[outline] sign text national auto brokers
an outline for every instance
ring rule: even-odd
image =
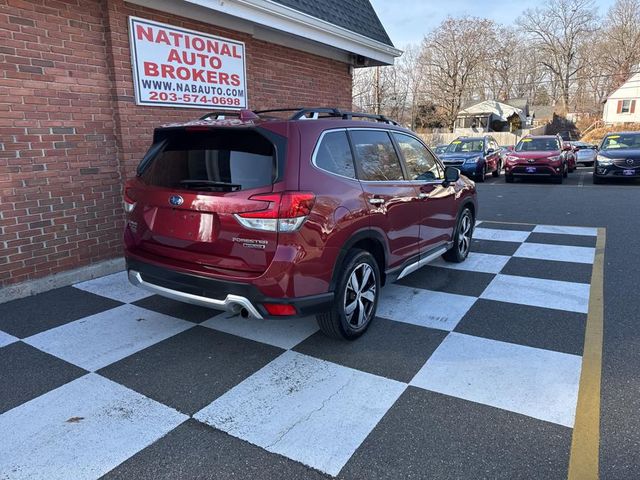
[[[137,104],[142,105],[228,109],[247,108],[246,74],[245,65],[245,48],[244,43],[172,26],[140,18],[130,17],[130,40],[132,55],[132,64]]]

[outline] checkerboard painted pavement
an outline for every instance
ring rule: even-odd
[[[597,230],[589,228],[480,223],[475,232],[471,255],[464,264],[449,264],[439,261],[384,289],[376,320],[363,338],[351,343],[334,341],[319,334],[314,318],[261,322],[171,301],[128,285],[124,272],[0,305],[0,479],[129,478],[183,477],[238,478],[398,478],[399,473],[416,478],[465,477],[548,478],[565,477],[577,399],[590,282]]]

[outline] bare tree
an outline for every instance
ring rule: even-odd
[[[457,116],[465,99],[470,97],[470,87],[474,82],[477,74],[490,56],[491,47],[495,42],[495,36],[496,24],[490,20],[471,17],[453,18],[448,16],[438,27],[424,38],[422,61],[425,71],[424,82],[427,96],[442,108],[447,125],[452,130]]]
[[[564,110],[568,111],[573,78],[585,67],[584,58],[579,53],[580,46],[590,34],[597,29],[597,11],[592,0],[551,0],[545,7],[526,10],[522,16],[518,18],[517,23],[531,38],[533,43],[541,54],[543,64],[557,83]]]
[[[640,65],[640,0],[617,0],[608,13],[605,21],[603,38],[608,46],[608,57],[610,64],[609,73],[616,76],[612,84],[613,89],[623,84]]]
[[[544,81],[546,73],[541,67],[541,59],[538,50],[527,43],[526,39],[519,30],[511,27],[501,27],[496,33],[496,42],[492,51],[486,68],[480,74],[486,86],[487,91],[486,98],[504,101],[510,98],[526,98],[532,101],[538,84]]]

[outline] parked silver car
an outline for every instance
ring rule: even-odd
[[[584,142],[574,141],[570,142],[576,154],[576,162],[578,165],[591,166],[593,165],[596,159],[597,153],[597,146]]]

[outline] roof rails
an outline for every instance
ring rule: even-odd
[[[228,117],[236,117],[242,120],[257,120],[264,114],[290,112],[294,112],[287,120],[295,120],[329,118],[340,118],[344,120],[351,120],[361,118],[398,126],[399,124],[383,115],[344,111],[335,108],[325,107],[301,108],[297,108],[288,108],[261,110],[252,111],[248,110],[211,112],[201,117],[200,120],[222,120]]]

